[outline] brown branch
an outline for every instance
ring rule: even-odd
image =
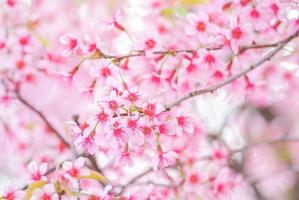
[[[120,187],[122,188],[121,189],[119,193],[117,194],[120,196],[123,194],[127,187],[131,185],[137,181],[139,179],[143,177],[153,171],[153,168],[150,168],[148,169],[134,177],[124,185]]]
[[[180,104],[184,101],[189,99],[193,97],[208,93],[212,93],[216,90],[223,87],[237,79],[244,76],[261,65],[267,61],[272,59],[281,49],[293,39],[297,37],[299,35],[299,31],[297,31],[297,32],[293,34],[285,39],[277,43],[275,48],[264,56],[258,61],[254,64],[251,65],[243,71],[235,75],[230,76],[229,78],[219,83],[206,88],[193,91],[182,97],[170,104],[165,106],[165,110],[168,111],[172,109],[174,107]]]
[[[276,47],[278,43],[276,42],[277,43],[265,44],[254,44],[241,47],[240,46],[239,53],[243,53],[245,51],[252,49],[258,49],[267,48]]]
[[[250,149],[256,147],[264,145],[270,145],[282,143],[294,143],[299,142],[299,138],[279,138],[281,139],[277,139],[268,141],[263,141],[254,143],[247,145],[240,149],[232,150],[230,151],[230,155],[233,155],[237,153],[241,153]]]
[[[70,148],[71,146],[67,141],[59,132],[48,120],[42,112],[37,109],[21,96],[20,92],[17,89],[15,93],[17,98],[17,99],[30,110],[37,114],[45,123],[50,130],[57,136],[57,138],[61,140],[64,144],[65,145]]]
[[[67,142],[67,141],[59,132],[49,121],[42,112],[37,109],[21,96],[19,90],[16,90],[15,93],[18,100],[30,110],[38,115],[44,122],[48,127],[57,137],[59,139],[69,148],[71,148],[71,144]],[[91,163],[91,167],[95,170],[100,173],[102,173],[102,171],[98,165],[94,156],[90,155],[89,155],[85,157],[87,157]],[[102,182],[100,183],[104,185]],[[78,153],[76,152],[75,152],[76,154]]]

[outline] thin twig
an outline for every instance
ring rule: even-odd
[[[247,145],[240,149],[231,150],[230,153],[230,155],[233,155],[237,153],[241,153],[248,150],[253,148],[256,147],[264,145],[270,145],[282,143],[294,143],[299,142],[299,138],[279,138],[281,139],[277,139],[268,141],[263,141],[254,143]]]
[[[15,91],[17,99],[24,105],[39,116],[53,133],[69,148],[71,148],[71,144],[67,142],[67,140],[63,138],[63,137],[59,132],[49,121],[42,112],[37,109],[21,96],[20,92],[17,90]],[[102,173],[102,171],[98,165],[94,156],[90,155],[89,155],[85,157],[87,157],[91,163],[91,167],[95,170],[100,173]],[[101,182],[101,184],[105,185],[105,184]],[[77,155],[77,152],[76,153]]]
[[[124,185],[122,186],[120,191],[118,195],[121,196],[124,192],[128,186],[132,185],[134,183],[139,179],[143,177],[153,171],[153,168],[150,168],[141,173],[136,176],[129,181]]]
[[[64,144],[65,145],[70,148],[71,146],[67,141],[59,132],[48,120],[42,112],[38,110],[26,100],[22,97],[19,91],[16,91],[16,95],[18,100],[24,105],[38,115],[45,123],[50,130],[61,140]]]

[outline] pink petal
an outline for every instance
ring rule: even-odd
[[[47,169],[47,163],[42,163],[39,168],[39,171],[41,175],[44,175],[46,173]]]
[[[72,162],[68,161],[66,161],[65,163],[64,161],[62,168],[63,166],[63,169],[67,171],[71,169],[73,166]]]
[[[28,166],[28,168],[29,172],[33,173],[38,171],[38,166],[36,162],[35,161],[31,162]]]
[[[199,20],[203,20],[201,19],[197,16],[197,15],[193,13],[189,13],[187,16],[187,19],[190,24],[196,24]]]
[[[74,166],[78,169],[84,166],[85,162],[85,158],[84,157],[80,157],[76,159],[74,163]]]

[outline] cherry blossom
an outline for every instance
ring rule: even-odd
[[[33,181],[46,180],[46,178],[45,174],[47,170],[47,165],[46,163],[42,163],[39,167],[38,164],[36,162],[32,162],[28,165],[28,169],[31,175],[31,178]]]

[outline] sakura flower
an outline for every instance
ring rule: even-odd
[[[253,8],[250,8],[247,13],[248,16],[246,17],[245,15],[244,19],[248,20],[253,25],[254,29],[258,31],[262,31],[266,29],[270,24],[271,18],[267,13],[262,10],[264,9],[260,7],[262,6],[257,6]]]
[[[123,95],[125,100],[132,104],[136,104],[140,103],[141,97],[141,95],[139,93],[137,88],[136,87],[131,89],[125,90]]]
[[[176,116],[176,124],[178,128],[176,133],[178,136],[182,136],[183,133],[187,133],[192,134],[194,131],[193,121],[192,118],[181,113],[178,113]]]
[[[147,102],[149,103],[143,105],[143,111],[146,117],[148,117],[148,119],[153,120],[158,118],[160,113],[163,111],[164,111],[164,107],[162,105],[155,103],[151,102]]]
[[[107,131],[105,138],[108,141],[112,139],[113,141],[117,142],[118,145],[122,146],[128,142],[128,135],[125,131],[125,129],[120,122],[116,121],[114,121],[111,125],[111,126]]]
[[[69,55],[78,53],[79,47],[79,40],[75,37],[71,35],[67,34],[62,35],[59,39],[60,43],[64,45],[65,47],[62,53],[63,56],[66,57],[71,56]]]
[[[32,197],[30,198],[33,200],[59,200],[59,197],[55,190],[55,188],[53,184],[48,184],[42,187],[44,188],[40,189],[39,189],[35,192],[34,193]]]
[[[108,24],[108,29],[112,29],[115,28],[121,31],[125,31],[125,29],[123,25],[121,25],[119,21],[121,17],[121,11],[119,10],[117,10],[114,17],[113,18]]]
[[[134,144],[142,145],[144,142],[144,135],[142,133],[141,128],[139,124],[138,118],[139,118],[138,114],[134,115],[136,116],[132,116],[127,119],[126,128],[126,132],[127,130],[128,134],[130,137],[131,142]]]
[[[111,185],[107,185],[102,191],[97,188],[92,188],[87,190],[86,193],[91,194],[87,196],[89,197],[84,197],[83,195],[82,200],[112,200],[112,197],[110,197],[109,193],[112,189],[112,186]]]
[[[95,53],[95,51],[99,49],[97,43],[98,41],[99,43],[99,39],[98,37],[92,38],[90,35],[86,34],[85,34],[82,40],[82,52],[85,54],[93,55],[91,54]]]
[[[199,56],[201,56],[201,65],[207,69],[223,69],[225,65],[223,61],[219,58],[224,55],[218,55],[216,52],[203,50],[198,52]]]
[[[176,124],[173,120],[165,118],[164,118],[161,123],[158,124],[160,125],[157,125],[159,133],[162,135],[175,135],[176,133]]]
[[[110,90],[110,94],[109,94],[103,98],[103,96],[100,102],[100,106],[101,106],[109,111],[110,111],[115,114],[119,114],[122,102],[120,101],[123,99],[119,98],[119,94],[120,94],[118,89],[117,88],[113,88],[111,89]]]
[[[9,188],[6,188],[4,192],[2,197],[3,199],[4,200],[14,200],[23,199],[25,194],[23,191],[18,191],[12,187],[7,187]]]
[[[63,168],[70,176],[74,178],[78,178],[78,176],[79,176],[81,172],[81,168],[83,167],[85,163],[85,159],[82,157],[77,158],[74,162],[75,163],[73,163],[69,161],[64,162],[62,168],[63,166]]]
[[[136,48],[139,49],[143,49],[147,51],[152,51],[153,49],[157,49],[159,45],[159,37],[157,33],[156,32],[152,33],[151,31],[151,34],[142,34],[137,40]]]
[[[200,178],[199,174],[195,173],[191,173],[193,174],[190,174],[188,180],[190,184],[195,185],[199,184],[200,182]]]
[[[120,164],[131,167],[135,164],[134,163],[132,156],[132,153],[130,151],[126,150],[122,151],[120,155],[116,158],[116,162],[114,163]]]
[[[179,156],[176,152],[172,151],[168,151],[164,152],[163,151],[159,151],[157,156],[154,159],[153,164],[153,168],[156,172],[159,169],[163,169],[168,167],[172,167],[176,164],[176,160],[180,157]]]
[[[98,149],[94,139],[95,131],[91,131],[93,132],[86,132],[82,135],[79,136],[74,142],[75,145],[82,148],[83,149],[90,154],[93,155],[97,150]]]
[[[112,117],[110,113],[104,109],[102,110],[101,110],[87,120],[87,124],[91,125],[91,126],[99,124],[102,126],[100,127],[106,126],[109,121],[110,120],[108,119]]]
[[[34,181],[38,181],[43,180],[43,181],[47,180],[46,176],[45,175],[47,171],[47,165],[46,163],[42,163],[39,167],[37,163],[33,161],[34,162],[32,162],[28,165],[28,169],[31,175],[31,180]]]
[[[251,24],[247,23],[240,23],[239,18],[232,18],[230,21],[230,30],[227,34],[227,38],[230,40],[230,44],[232,49],[234,53],[238,53],[241,46],[247,45],[252,43],[252,38],[251,36],[252,32],[252,28]]]
[[[88,123],[83,123],[80,125],[77,123],[73,121],[70,121],[66,122],[66,123],[68,127],[69,133],[74,136],[75,140],[76,139],[80,136],[85,132],[89,132],[91,130],[89,130],[90,128]]]
[[[163,73],[162,75],[159,71],[155,70],[152,70],[154,71],[150,71],[149,74],[144,77],[145,80],[142,85],[142,89],[146,91],[154,91],[158,90],[158,89],[163,91],[164,87],[165,89],[167,85],[166,76],[165,78]],[[164,55],[163,56],[164,58]]]
[[[194,35],[198,36],[199,39],[201,43],[205,44],[207,41],[209,34],[218,32],[217,27],[210,22],[209,21],[209,15],[205,12],[201,12],[197,14],[191,13],[190,12],[187,16],[187,19],[191,26],[186,28],[186,30],[185,31],[187,35],[194,36]]]
[[[76,66],[69,71],[68,72],[58,71],[57,71],[52,74],[57,75],[59,76],[59,77],[63,79],[69,83],[71,83],[73,80],[75,75],[76,75],[79,70],[80,66],[78,65]]]
[[[140,127],[142,132],[144,136],[145,141],[149,143],[149,144],[153,146],[155,145],[154,130],[152,129],[153,128],[147,125],[145,125]]]
[[[89,71],[90,75],[95,78],[96,78],[98,82],[100,85],[107,84],[111,83],[114,76],[115,76],[117,72],[115,69],[118,67],[106,60],[102,59],[99,60],[92,64],[92,66]]]
[[[80,94],[81,94],[88,97],[88,98],[92,99],[92,98],[94,94],[95,89],[97,84],[96,85],[97,81],[98,80],[93,80],[91,84],[88,86],[81,89],[80,90]]]

